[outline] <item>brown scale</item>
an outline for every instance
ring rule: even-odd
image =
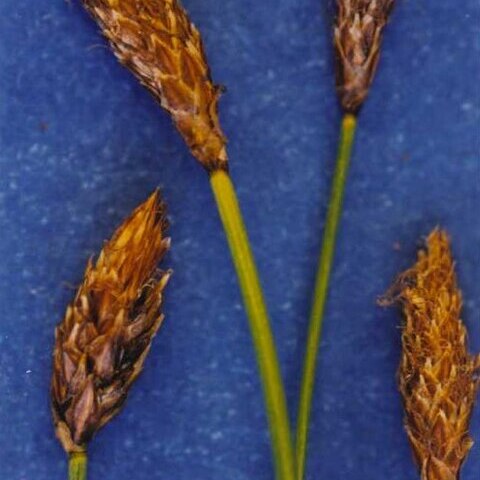
[[[218,115],[218,102],[222,89],[213,83],[199,32],[190,20],[178,0],[82,0],[85,7],[100,26],[120,62],[129,69],[152,94],[162,107],[168,111],[192,153],[203,166],[209,171],[228,168],[226,148],[226,139],[220,127]]]
[[[89,261],[83,280],[61,323],[56,327],[53,372],[51,390],[53,415],[57,436],[68,453],[82,451],[93,435],[119,411],[126,398],[129,388],[141,371],[152,341],[162,322],[163,316],[160,312],[163,299],[163,292],[171,273],[157,270],[157,265],[169,249],[170,241],[164,235],[167,225],[164,205],[160,200],[159,193],[155,192],[147,201],[138,207],[105,244],[96,262]]]
[[[375,74],[379,58],[383,30],[387,22],[395,0],[337,0],[338,11],[334,33],[334,40],[337,62],[337,90],[343,110],[348,113],[356,114],[362,105],[367,95]]]

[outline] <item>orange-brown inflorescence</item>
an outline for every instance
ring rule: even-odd
[[[129,69],[153,95],[156,99],[171,115],[175,124],[188,145],[192,153],[208,171],[227,168],[226,139],[220,127],[217,110],[217,106],[221,88],[213,83],[199,32],[191,22],[178,0],[82,0],[86,8],[99,24],[119,61]]]
[[[473,442],[468,433],[469,423],[477,391],[480,357],[475,358],[468,353],[466,329],[460,318],[462,298],[457,282],[447,234],[437,228],[428,237],[426,251],[420,251],[416,265],[400,276],[392,291],[392,299],[401,303],[405,318],[402,336],[402,356],[399,372],[399,384],[406,412],[405,426],[423,480],[458,480],[461,466]]]
[[[52,385],[51,390],[53,416],[57,435],[64,449],[70,453],[83,450],[93,435],[119,411],[126,398],[130,386],[140,373],[153,339],[164,317],[160,312],[164,288],[171,273],[157,270],[157,265],[169,248],[169,239],[163,236],[167,225],[164,204],[160,202],[159,193],[155,192],[146,202],[139,206],[118,229],[111,240],[106,243],[96,262],[89,261],[83,281],[73,301],[68,307],[64,319],[56,328]]]
[[[368,94],[369,89],[374,77],[379,58],[383,31],[395,0],[337,0],[338,10],[334,35],[334,41],[337,60],[337,90],[343,109],[348,113],[357,113]]]

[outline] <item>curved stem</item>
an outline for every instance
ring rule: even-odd
[[[341,135],[336,167],[328,210],[314,292],[313,304],[311,312],[304,363],[297,420],[296,445],[297,480],[302,480],[304,476],[306,456],[308,431],[315,378],[317,353],[319,348],[323,319],[324,309],[328,292],[329,280],[334,254],[337,232],[342,209],[343,198],[350,160],[351,152],[356,126],[356,119],[352,114],[346,114],[342,120]]]
[[[248,317],[262,383],[266,406],[277,476],[278,480],[295,480],[295,460],[291,438],[291,434],[284,389],[279,366],[275,345],[257,271],[239,206],[234,187],[228,174],[220,169],[211,173],[211,185],[226,235],[237,274],[242,295]]]
[[[86,480],[87,476],[87,452],[74,452],[69,454],[69,480]]]

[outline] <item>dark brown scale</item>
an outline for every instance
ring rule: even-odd
[[[207,170],[228,169],[226,139],[219,124],[218,111],[219,90],[212,80],[200,34],[192,23],[178,0],[83,0],[84,6],[98,23],[120,62],[128,68],[151,93],[162,107],[168,111],[192,153]]]
[[[125,221],[105,245],[96,263],[89,262],[84,279],[62,322],[56,329],[53,375],[51,389],[53,414],[57,436],[67,452],[82,451],[93,435],[118,412],[125,401],[130,386],[141,370],[152,341],[163,319],[160,312],[163,291],[170,274],[157,271],[157,265],[169,248],[169,241],[163,237],[167,224],[165,217],[165,208],[156,192]]]
[[[387,22],[395,0],[337,0],[338,11],[335,28],[334,41],[337,61],[336,66],[336,76],[337,90],[342,107],[346,113],[356,114],[359,110],[366,98],[377,68],[380,52],[383,30]]]

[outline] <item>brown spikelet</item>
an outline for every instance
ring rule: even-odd
[[[348,113],[357,113],[368,94],[369,88],[373,80],[379,59],[383,30],[387,22],[395,0],[337,0],[338,10],[334,34],[334,40],[337,62],[337,90],[343,109]]]
[[[402,336],[402,356],[399,371],[399,386],[404,401],[406,430],[423,480],[458,480],[461,466],[473,442],[468,433],[469,423],[477,391],[480,357],[475,358],[468,353],[466,329],[460,317],[462,298],[457,282],[447,234],[437,228],[428,237],[426,251],[420,251],[416,265],[401,275],[389,295],[389,299],[401,303],[405,319]]]
[[[53,415],[57,436],[66,452],[82,451],[93,435],[119,411],[126,398],[130,386],[140,373],[153,338],[164,318],[160,311],[164,289],[171,273],[157,271],[157,265],[169,248],[169,239],[164,237],[164,232],[167,227],[164,204],[160,202],[159,193],[155,192],[146,202],[139,206],[117,230],[110,241],[106,242],[95,264],[90,260],[87,266],[84,279],[67,311],[63,321],[56,327],[53,372],[51,390]]]
[[[178,0],[82,0],[85,7],[100,26],[120,62],[129,69],[152,94],[162,107],[170,113],[176,126],[184,138],[192,153],[207,170],[227,169],[226,139],[220,127],[217,109],[221,88],[213,84],[201,37]]]

